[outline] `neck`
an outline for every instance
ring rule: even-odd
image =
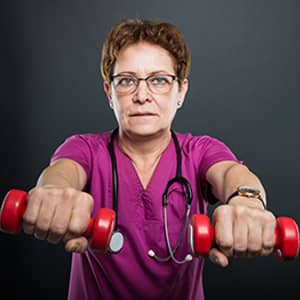
[[[119,145],[123,152],[132,160],[134,164],[142,166],[152,164],[156,162],[160,157],[163,152],[168,146],[171,139],[171,132],[172,131],[168,130],[152,136],[134,136],[125,133],[121,131],[118,136],[119,140]]]

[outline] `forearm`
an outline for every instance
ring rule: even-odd
[[[88,226],[93,208],[94,202],[91,195],[83,191],[86,184],[86,174],[83,168],[77,162],[67,159],[59,159],[53,163],[42,172],[35,187],[28,192],[26,209],[22,218],[22,225],[25,233],[29,234],[33,234],[39,239],[43,240],[47,239],[50,242],[55,244],[61,241],[66,242],[66,251],[82,252],[86,250],[88,246],[88,240],[82,234]]]
[[[237,195],[230,200],[229,205],[221,205],[217,206],[213,213],[213,224],[215,228],[215,233],[216,247],[212,249],[210,256],[212,260],[223,266],[228,265],[228,258],[232,256],[239,257],[253,257],[259,255],[265,256],[271,253],[274,245],[274,235],[276,224],[276,220],[273,214],[265,208],[254,192],[248,194],[249,197]],[[265,190],[259,178],[249,170],[246,166],[232,162],[227,161],[218,163],[211,167],[208,171],[207,178],[212,187],[212,193],[221,200],[226,201],[241,186],[247,186],[259,190],[262,198],[265,202]]]
[[[225,202],[233,192],[235,192],[239,186],[249,186],[256,189],[260,190],[262,199],[266,207],[266,193],[264,188],[259,178],[253,173],[244,165],[235,163],[225,162],[212,167],[208,175],[208,179],[211,184],[213,194],[220,200]],[[240,197],[234,197],[229,203],[251,203],[251,205],[256,203],[261,206],[262,206],[261,200],[247,201]]]
[[[83,190],[86,183],[86,176],[84,171],[82,167],[77,163],[66,159],[62,159],[55,162],[45,169],[41,174],[37,182],[37,186],[53,186],[62,187],[69,188],[67,187],[73,188],[77,190]]]

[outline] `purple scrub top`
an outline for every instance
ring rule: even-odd
[[[83,254],[72,254],[72,260],[68,300],[124,299],[128,300],[141,299],[145,300],[150,299],[204,299],[202,276],[204,263],[204,259],[194,257],[192,261],[179,265],[170,260],[165,263],[159,262],[148,256],[148,252],[151,248],[160,257],[165,257],[169,255],[164,234],[162,200],[162,195],[169,180],[175,177],[177,160],[175,147],[173,139],[162,154],[154,173],[146,189],[144,189],[135,169],[129,158],[123,153],[115,138],[114,147],[118,169],[119,192],[118,215],[118,230],[124,234],[124,246],[118,254],[100,253],[90,249]],[[113,208],[112,177],[111,161],[108,147],[111,131],[99,134],[88,134],[74,135],[66,139],[56,150],[50,161],[65,158],[74,160],[84,168],[88,179],[85,191],[91,194],[94,200],[93,216],[103,207]],[[194,136],[175,132],[181,148],[182,160],[182,174],[190,183],[193,193],[190,218],[195,213],[207,213],[207,205],[210,195],[208,185],[205,178],[207,170],[215,163],[226,160],[239,162],[233,153],[223,142],[208,136]],[[176,245],[185,220],[186,208],[184,188],[176,183],[169,191],[167,209],[169,237],[173,249]],[[176,253],[176,257],[181,260],[191,251],[187,233]]]

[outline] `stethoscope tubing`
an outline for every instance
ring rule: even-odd
[[[169,256],[162,258],[157,256],[153,250],[149,250],[148,255],[153,258],[157,261],[162,262],[166,262],[171,259],[178,264],[182,264],[193,259],[189,253],[183,260],[178,260],[175,256],[176,252],[182,243],[182,242],[187,231],[188,226],[191,207],[192,199],[193,198],[192,191],[190,184],[186,178],[182,177],[181,172],[181,160],[182,162],[180,146],[176,135],[172,129],[171,134],[175,145],[177,161],[176,173],[175,177],[168,181],[162,196],[163,219],[164,227],[164,232]],[[186,193],[186,211],[184,224],[181,231],[179,238],[174,248],[172,249],[169,236],[167,217],[167,210],[168,200],[167,196],[170,188],[174,183],[180,183],[185,187]],[[112,167],[113,197],[113,208],[116,213],[115,227],[114,230],[117,231],[118,223],[118,203],[119,199],[118,190],[118,171],[116,158],[114,150],[113,142],[115,137],[118,132],[118,127],[112,131],[108,147],[110,155]]]

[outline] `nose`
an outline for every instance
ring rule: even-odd
[[[133,96],[133,100],[136,102],[138,102],[143,103],[147,101],[151,101],[151,97],[149,89],[145,80],[140,80],[135,92],[134,92]]]

